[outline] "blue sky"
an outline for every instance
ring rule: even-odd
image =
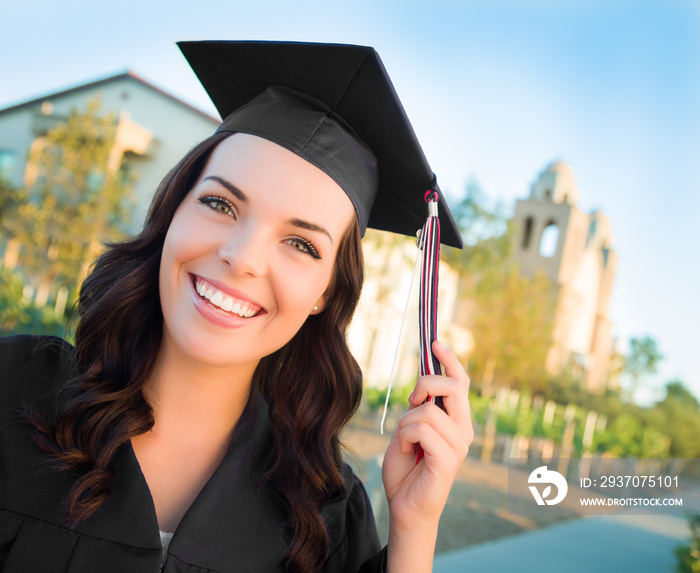
[[[12,3],[3,8],[4,31],[0,39],[0,107],[129,69],[156,85],[207,111],[215,112],[173,42],[188,39],[265,39],[345,42],[375,46],[382,57],[443,189],[454,198],[460,196],[469,177],[475,177],[489,196],[510,203],[526,196],[535,177],[552,161],[560,158],[572,166],[580,191],[580,206],[585,210],[602,209],[610,218],[620,259],[611,312],[617,334],[621,337],[654,335],[666,357],[658,374],[647,381],[652,396],[669,378],[680,377],[700,397],[700,378],[694,361],[700,341],[700,223],[700,4],[694,1],[543,0],[427,1],[268,2],[210,1],[196,6],[192,0],[96,2],[66,0]]]

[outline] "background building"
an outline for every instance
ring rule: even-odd
[[[571,169],[559,160],[543,171],[531,188],[529,199],[517,201],[513,222],[518,226],[514,255],[524,273],[529,274],[543,268],[557,286],[558,300],[552,342],[547,358],[547,369],[554,374],[569,365],[579,370],[590,388],[602,388],[606,382],[613,342],[608,311],[617,262],[610,225],[603,212],[584,213],[577,207],[578,191]],[[84,109],[88,101],[99,98],[102,113],[115,112],[118,134],[109,160],[134,180],[135,207],[129,230],[135,234],[141,227],[152,195],[164,175],[190,147],[213,133],[220,121],[153,86],[130,71],[45,96],[0,110],[0,175],[16,187],[32,183],[32,165],[27,161],[33,148],[41,145],[43,136],[76,109]],[[366,241],[367,280],[360,307],[350,333],[350,342],[370,385],[384,386],[388,381],[397,352],[395,378],[397,383],[413,381],[417,375],[417,284],[414,285],[403,334],[400,330],[417,250],[411,240],[399,249],[392,238],[389,246],[380,241]],[[460,276],[443,264],[440,286],[440,336],[460,355],[467,355],[473,345],[459,292]],[[3,253],[6,266],[15,266],[10,247]]]
[[[65,120],[73,109],[83,110],[90,99],[99,98],[102,113],[116,112],[118,125],[115,146],[110,160],[113,165],[126,171],[134,180],[135,211],[130,224],[130,230],[135,233],[141,228],[150,200],[161,179],[191,147],[214,132],[220,121],[155,87],[131,72],[126,72],[59,92],[50,94],[0,110],[0,174],[15,187],[31,182],[31,165],[27,164],[31,149],[41,144],[42,137],[60,122]]]
[[[417,257],[420,253],[415,241],[398,235],[369,230],[363,244],[363,252],[365,260],[365,282],[361,298],[348,337],[351,349],[363,370],[365,385],[382,388],[388,384],[394,364],[394,388],[406,384],[415,384],[419,370],[419,338],[418,321],[420,269],[416,270],[412,280]],[[457,355],[463,355],[471,349],[471,338],[465,325],[456,321],[459,304],[459,275],[444,262],[440,267],[439,285],[438,326],[439,336]]]
[[[529,198],[517,201],[513,220],[516,225],[516,232],[513,256],[525,274],[531,274],[540,269],[547,273],[557,288],[557,306],[553,329],[552,344],[547,357],[547,369],[554,374],[569,366],[582,375],[588,388],[595,390],[606,386],[613,345],[612,324],[609,318],[610,299],[618,261],[618,257],[612,247],[613,236],[610,224],[605,214],[597,210],[587,215],[577,205],[579,193],[571,168],[561,161],[556,161],[546,168],[532,185]]]

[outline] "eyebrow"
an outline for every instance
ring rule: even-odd
[[[229,191],[238,199],[242,202],[246,203],[248,200],[247,196],[239,189],[236,186],[222,178],[214,175],[205,177],[202,181],[212,180],[217,182],[227,189]]]
[[[333,245],[333,239],[328,231],[323,227],[319,225],[306,221],[299,219],[294,218],[289,220],[288,223],[296,227],[324,234],[328,237]]]
[[[298,218],[294,218],[287,221],[289,224],[296,227],[324,234],[328,237],[332,245],[334,241],[328,230],[321,226]],[[248,201],[248,197],[237,187],[219,176],[214,175],[205,177],[203,181],[211,180],[215,181],[224,187],[234,195],[238,199],[244,203]]]

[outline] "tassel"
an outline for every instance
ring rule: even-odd
[[[441,375],[442,371],[440,363],[432,353],[432,344],[437,338],[437,311],[440,241],[440,224],[438,216],[438,203],[439,197],[436,191],[428,190],[425,195],[425,199],[428,205],[428,216],[421,232],[418,243],[422,253],[419,302],[419,326],[420,376],[429,375]],[[416,454],[416,464],[423,457],[424,452],[420,444],[416,444],[414,450]],[[441,397],[428,396],[425,402],[432,402],[444,409]]]

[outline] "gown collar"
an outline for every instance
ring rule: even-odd
[[[272,451],[273,443],[267,404],[260,395],[252,397],[243,413],[224,458],[186,512],[172,538],[168,553],[184,563],[216,570],[240,567],[237,556],[257,548],[261,554],[271,556],[278,562],[286,546],[280,526],[283,520],[278,508],[260,488],[268,456]],[[114,464],[115,474],[110,487],[110,497],[103,507],[85,522],[74,529],[82,533],[143,549],[161,549],[160,535],[153,498],[129,441],[117,453]]]

